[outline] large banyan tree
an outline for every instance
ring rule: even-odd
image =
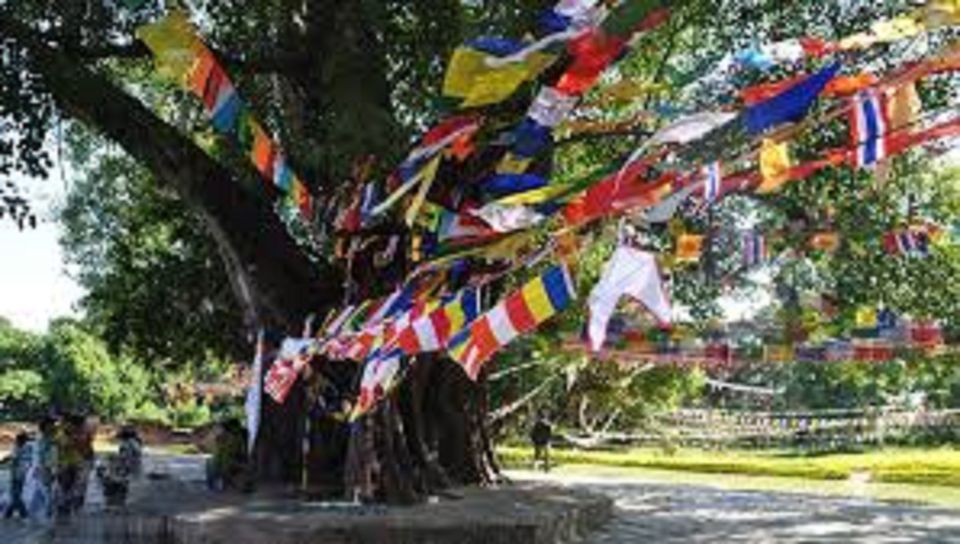
[[[496,246],[482,259],[448,259],[441,280],[451,292],[480,279],[498,292],[496,278],[517,267],[516,253],[535,258],[539,237],[504,237],[557,211],[551,204],[577,193],[609,172],[583,168],[626,156],[661,123],[643,111],[662,111],[662,99],[675,99],[693,111],[729,101],[726,87],[694,84],[731,49],[811,32],[834,39],[904,7],[901,1],[879,9],[870,2],[837,3],[630,0],[599,2],[420,0],[415,1],[237,0],[182,2],[204,42],[187,44],[192,56],[204,50],[204,63],[188,58],[190,77],[178,72],[176,25],[188,23],[144,0],[0,0],[0,116],[0,171],[42,176],[50,169],[51,137],[64,122],[81,125],[116,143],[187,207],[218,253],[249,336],[261,328],[281,336],[299,336],[306,318],[390,296],[423,261],[465,248],[442,244],[421,225],[431,206],[449,237]],[[284,403],[266,401],[255,456],[262,481],[297,483],[323,495],[406,502],[452,485],[489,482],[496,470],[486,423],[485,368],[467,369],[434,353],[404,361],[401,384],[352,423],[330,416],[338,403],[356,404],[363,365],[317,357]],[[620,172],[625,180],[660,180],[677,160],[693,163],[743,145],[743,134],[722,132],[704,146],[639,161]],[[588,112],[601,128],[558,139],[551,131],[617,61],[622,85],[613,100],[591,102]],[[635,206],[657,202],[646,185],[622,186],[614,169],[608,196]],[[516,207],[484,208],[486,216],[463,211],[528,190],[538,195]],[[577,212],[582,223],[607,211],[602,201],[585,203]],[[690,284],[688,299],[713,299],[718,293]],[[220,92],[228,88],[245,101],[227,103]],[[452,55],[459,68],[456,78],[444,72]],[[553,175],[564,175],[566,183],[542,186]],[[309,336],[319,333],[320,316],[307,326]],[[156,75],[173,71],[177,83]],[[17,216],[30,213],[19,200]],[[477,38],[491,33],[514,39]],[[401,200],[385,198],[406,189]],[[568,251],[561,237],[556,253]],[[470,48],[454,50],[469,37]]]

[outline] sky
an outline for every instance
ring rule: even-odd
[[[61,181],[52,179],[45,181],[27,181],[17,184],[27,187],[42,187],[43,191],[35,194],[30,200],[39,213],[40,221],[36,230],[26,229],[21,232],[13,221],[6,219],[0,221],[0,279],[0,316],[10,320],[16,327],[37,332],[45,331],[50,320],[58,317],[74,315],[73,307],[82,295],[82,289],[67,275],[58,241],[60,231],[59,226],[52,220],[54,206],[63,199],[63,187]]]

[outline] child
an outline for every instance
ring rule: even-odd
[[[28,470],[32,461],[33,454],[29,434],[22,432],[16,436],[14,449],[8,460],[10,464],[10,502],[4,513],[4,517],[8,519],[17,514],[22,518],[28,517],[28,512],[23,500],[23,490]]]

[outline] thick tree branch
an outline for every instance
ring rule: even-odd
[[[294,328],[305,315],[321,309],[339,299],[340,283],[334,270],[322,270],[302,253],[272,210],[275,189],[263,183],[244,188],[235,176],[186,137],[108,79],[85,66],[83,62],[50,45],[26,26],[7,16],[0,15],[0,32],[13,39],[28,51],[32,68],[39,74],[56,102],[65,112],[117,142],[133,157],[153,172],[159,181],[173,188],[192,207],[220,247],[240,302],[245,305],[252,325],[270,324]]]

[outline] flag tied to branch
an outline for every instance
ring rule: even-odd
[[[454,336],[449,342],[448,351],[451,357],[462,365],[470,378],[476,380],[484,364],[498,351],[523,334],[532,332],[541,324],[570,305],[576,296],[569,270],[565,264],[551,266],[541,275],[513,293],[471,324],[469,328]]]

